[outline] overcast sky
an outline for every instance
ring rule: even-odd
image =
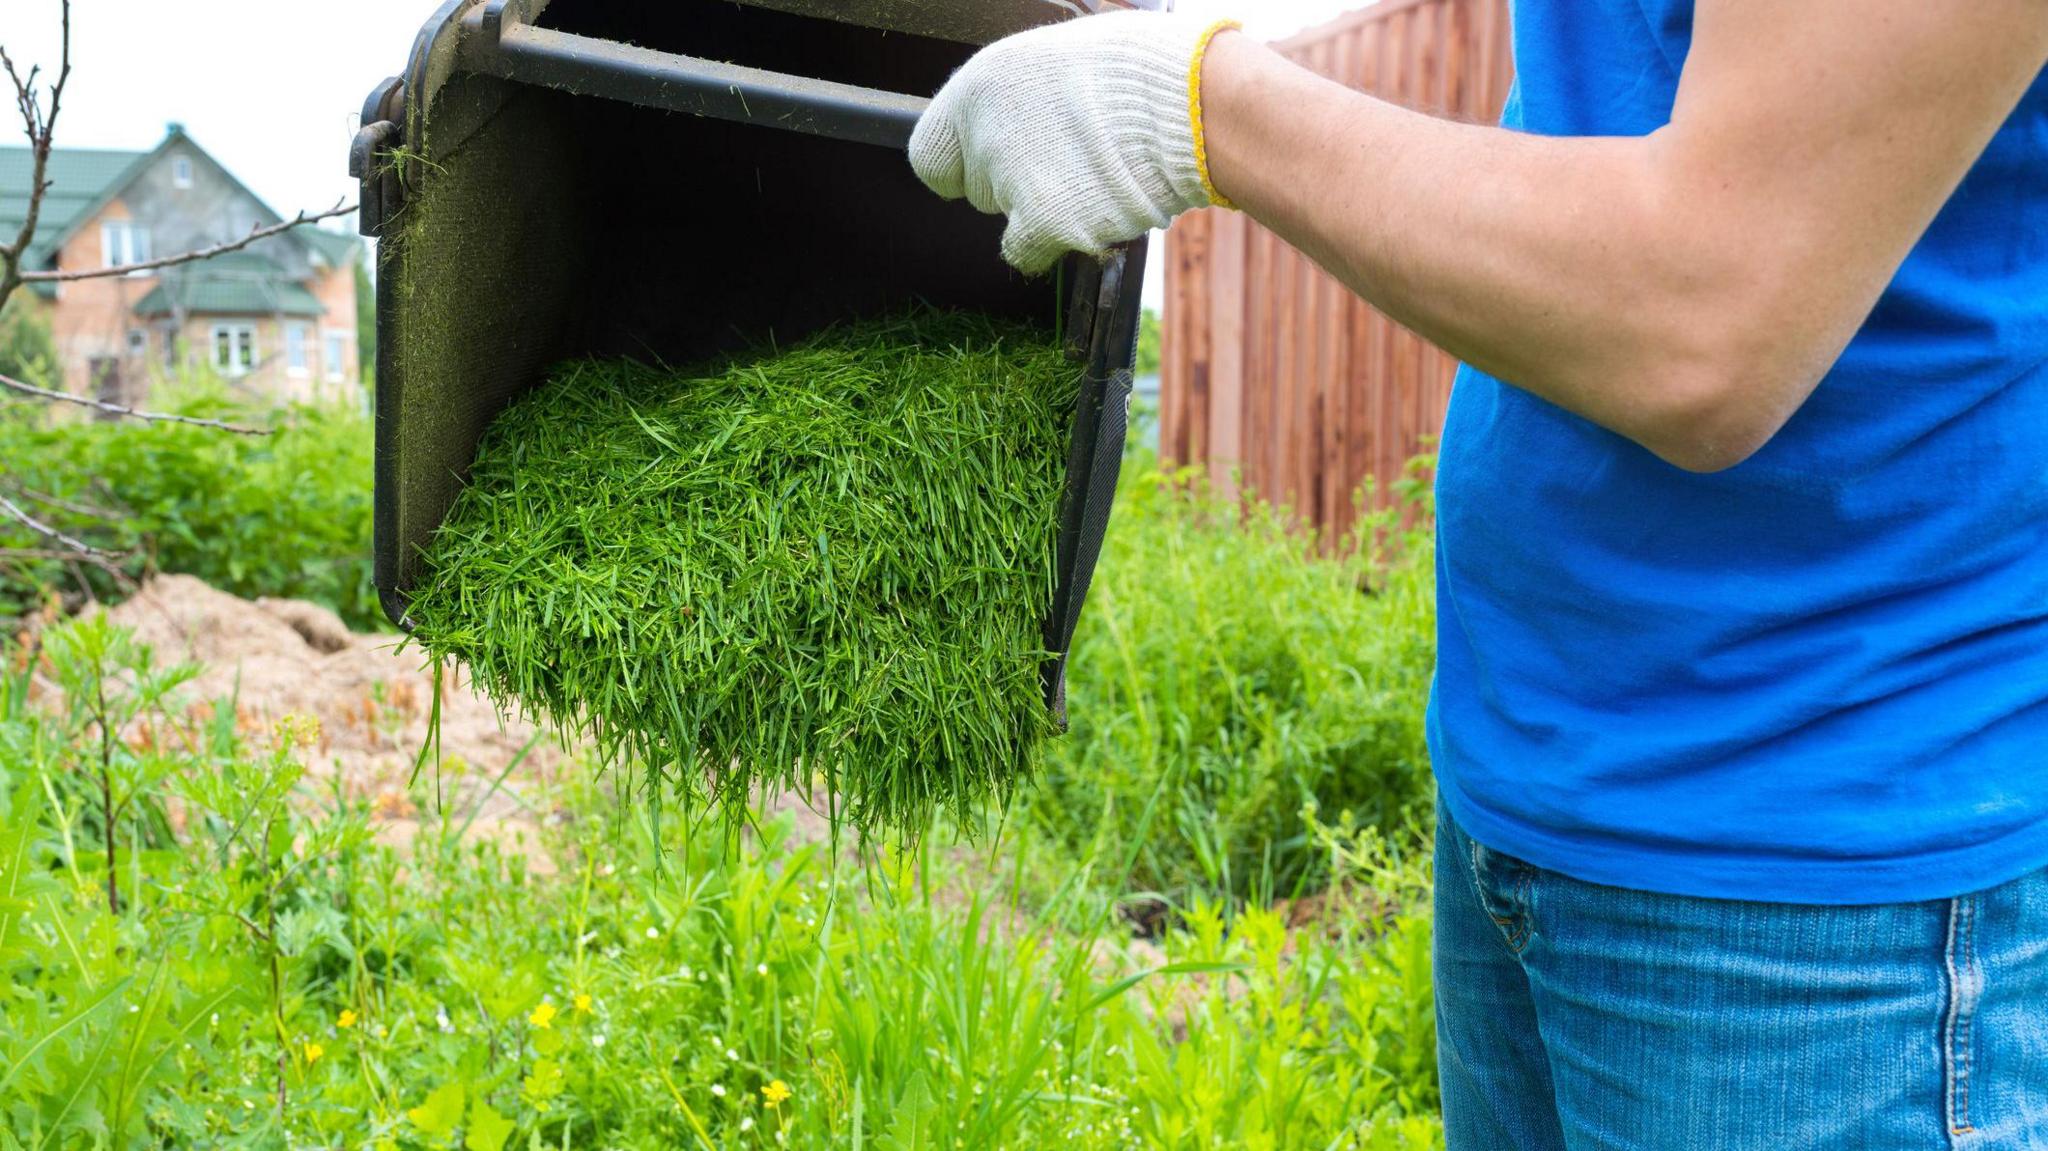
[[[414,34],[438,0],[352,0],[338,5],[296,0],[201,0],[191,4],[155,0],[75,0],[73,11],[73,73],[58,126],[58,146],[147,149],[161,140],[166,122],[175,121],[276,210],[321,209],[356,192],[346,173],[346,154],[364,97],[377,81],[400,70]],[[1203,16],[1236,16],[1257,36],[1277,38],[1363,5],[1361,0],[1180,0],[1179,10]],[[53,70],[57,59],[59,0],[0,0],[0,41],[19,66],[40,62]],[[16,144],[11,106],[0,139]]]

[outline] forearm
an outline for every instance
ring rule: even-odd
[[[1711,470],[1744,460],[1793,415],[1854,337],[1897,269],[2048,59],[2048,0],[1699,0],[1667,126],[1644,137],[1555,138],[1445,122],[1400,109],[1315,76],[1246,38],[1185,17],[1125,11],[1056,24],[999,41],[969,61],[939,92],[911,139],[911,165],[935,191],[1008,216],[1003,255],[1027,274],[1050,268],[1062,251],[1100,252],[1222,194],[1315,258],[1366,299],[1463,359],[1628,437],[1680,467]]]
[[[1747,453],[1755,434],[1746,427],[1717,428],[1711,399],[1740,356],[1743,262],[1719,257],[1704,211],[1688,212],[1666,188],[1659,138],[1547,138],[1431,118],[1362,95],[1289,64],[1240,35],[1217,42],[1206,66],[1204,98],[1211,171],[1222,193],[1307,253],[1368,301],[1461,359],[1626,435],[1684,466],[1713,467]]]
[[[1770,60],[1771,45],[1742,44],[1755,66],[1741,75],[1707,69],[1689,77],[1670,125],[1645,137],[1553,138],[1435,119],[1354,92],[1299,68],[1241,35],[1218,39],[1204,67],[1203,102],[1211,176],[1222,193],[1329,269],[1368,301],[1465,361],[1631,438],[1679,466],[1713,470],[1745,459],[1787,420],[1841,354],[1905,255],[2040,64],[2039,32],[2017,45],[1994,29],[1947,52],[1871,59],[1866,68],[1896,89],[1874,100],[1848,80],[1804,95],[1811,120],[1789,124],[1770,85],[1799,79],[1797,59]],[[1741,23],[1703,20],[1695,47],[1731,56]],[[1956,97],[1954,77],[1967,68],[1986,78]],[[2026,25],[2000,0],[2008,29]],[[1883,198],[1858,195],[1869,188],[1897,189]]]

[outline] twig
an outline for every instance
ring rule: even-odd
[[[82,556],[75,552],[53,548],[30,548],[0,547],[0,561],[15,560],[39,560],[68,562],[83,559],[95,562],[94,557]]]
[[[41,398],[77,404],[116,415],[152,422],[173,422],[196,426],[208,427],[243,435],[270,435],[272,430],[229,423],[219,420],[140,410],[105,401],[37,387],[0,374],[0,386]]]
[[[47,165],[64,89],[70,74],[70,0],[61,0],[61,60],[58,78],[50,89],[49,109],[43,109],[33,87],[40,68],[32,66],[25,78],[18,73],[11,58],[0,48],[0,61],[15,89],[17,108],[20,113],[33,158],[24,217],[13,243],[0,246],[0,307],[22,283],[20,264],[35,234],[44,197],[48,188]]]
[[[5,496],[0,496],[0,512],[37,533],[82,556],[104,559],[113,559],[116,553],[108,552],[85,543],[37,520]]]
[[[69,566],[75,579],[79,581],[88,601],[95,597],[76,565],[81,561],[93,564],[114,579],[117,584],[132,592],[140,589],[116,563],[124,555],[94,547],[40,522],[4,496],[0,496],[0,512],[60,545],[59,549],[33,548],[0,548],[0,559],[38,559],[62,562]]]
[[[115,277],[204,260],[239,250],[259,240],[280,234],[297,227],[355,211],[355,205],[337,201],[336,206],[319,213],[301,212],[291,219],[277,224],[254,228],[240,239],[161,258],[107,267],[73,270],[34,270],[21,273],[19,278],[24,282],[67,282],[92,278]]]
[[[10,483],[15,494],[34,502],[76,515],[103,520],[121,519],[129,513],[116,510],[91,506],[33,490],[17,483]]]
[[[111,558],[52,548],[0,548],[0,562],[37,560],[58,562],[66,565],[76,580],[80,574],[76,565],[80,562],[89,563],[103,571],[121,587],[132,594],[140,588]],[[94,598],[90,593],[90,586],[81,589],[89,600]]]

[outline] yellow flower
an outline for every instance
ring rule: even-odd
[[[574,998],[574,1008],[577,1012],[590,1013],[592,1006],[592,999],[590,995],[585,993],[577,993]]]
[[[768,1106],[772,1108],[789,1099],[793,1093],[790,1087],[783,1080],[775,1079],[761,1089],[762,1094]]]
[[[337,1026],[342,1029],[348,1029],[353,1027],[357,1021],[357,1014],[351,1009],[344,1009],[340,1014],[337,1020]]]
[[[303,1051],[304,1060],[309,1065],[318,1061],[324,1053],[322,1045],[316,1042],[306,1042]]]
[[[544,1001],[533,1010],[529,1017],[529,1021],[535,1028],[546,1029],[550,1028],[553,1018],[558,1014],[558,1010],[549,1002]]]

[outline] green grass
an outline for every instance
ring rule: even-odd
[[[1198,900],[1158,952],[1129,945],[1107,914],[1126,852],[1077,859],[1024,823],[994,853],[921,847],[860,875],[772,821],[742,849],[656,827],[644,805],[617,805],[587,773],[525,796],[550,817],[522,843],[461,845],[462,810],[430,817],[409,855],[376,844],[364,804],[314,781],[303,764],[314,737],[301,723],[243,737],[230,707],[194,712],[174,693],[188,670],[160,668],[115,630],[88,618],[47,634],[33,661],[78,704],[51,713],[26,702],[26,674],[0,680],[0,1003],[0,1147],[703,1148],[1151,1148],[1438,1148],[1429,990],[1426,843],[1415,830],[1310,826],[1339,881],[1318,926],[1290,932],[1282,912]],[[102,711],[147,719],[156,738],[99,741]],[[120,889],[120,911],[108,909],[108,872]]]
[[[1050,722],[1040,687],[1041,627],[1053,591],[1054,540],[1075,371],[1045,334],[966,315],[925,314],[832,330],[793,347],[680,371],[614,360],[570,363],[496,421],[480,448],[470,481],[426,552],[426,575],[409,600],[414,639],[436,660],[459,660],[493,699],[590,738],[607,768],[641,770],[644,795],[713,802],[738,819],[758,789],[811,791],[854,828],[921,831],[939,811],[971,824],[1028,778]]]
[[[1165,474],[1143,457],[1131,460],[1070,661],[1069,735],[1051,744],[1032,812],[1077,853],[1140,843],[1133,882],[1173,903],[1217,892],[1259,899],[1322,887],[1328,876],[1303,813],[1308,806],[1391,827],[1428,807],[1430,788],[1422,712],[1434,663],[1434,602],[1427,534],[1402,535],[1392,515],[1367,521],[1361,535],[1388,543],[1335,558],[1312,557],[1312,544],[1271,507],[1216,499],[1187,474]]]
[[[1078,637],[1070,684],[1073,732],[1046,745],[1041,787],[992,842],[967,850],[929,840],[859,867],[769,817],[737,846],[655,818],[583,764],[555,783],[513,782],[542,821],[517,840],[463,844],[467,807],[436,811],[430,781],[413,790],[426,820],[409,850],[381,846],[366,804],[308,761],[317,742],[302,720],[242,732],[232,703],[190,699],[190,668],[166,667],[90,614],[0,651],[0,1016],[0,1149],[73,1147],[760,1149],[1360,1149],[1440,1148],[1429,975],[1429,853],[1420,724],[1431,634],[1426,543],[1410,540],[1403,555],[1315,561],[1268,510],[1217,502],[1134,457]],[[95,425],[11,429],[13,474],[80,475],[79,460],[115,459],[130,486],[161,472],[164,537],[186,537],[184,561],[255,595],[288,578],[328,596],[353,583],[305,576],[367,559],[367,423],[338,414],[303,441],[249,444],[213,433]],[[1146,891],[1170,896],[1156,948],[1131,940],[1115,912]],[[262,515],[273,539],[212,521],[208,503]],[[1262,896],[1320,887],[1308,926]]]

